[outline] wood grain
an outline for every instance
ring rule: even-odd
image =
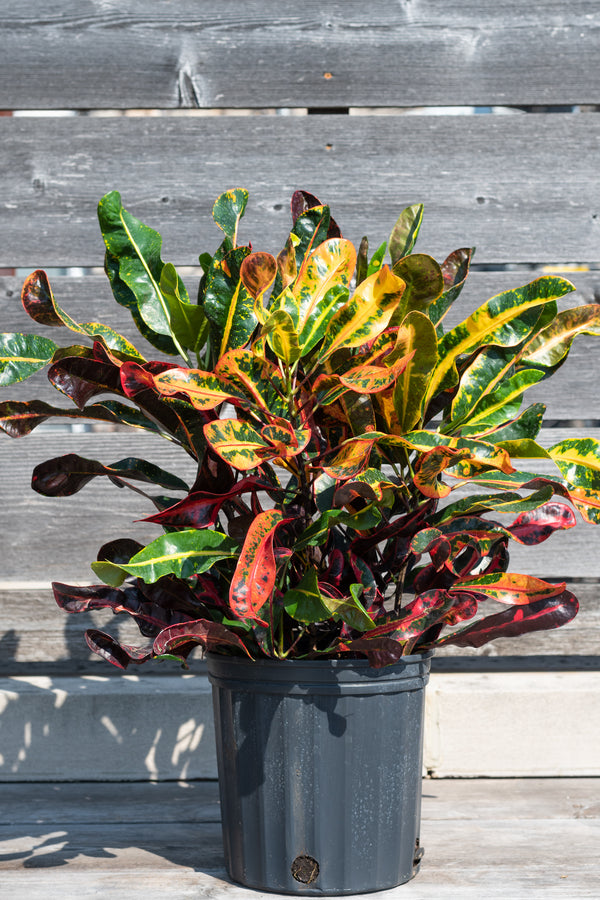
[[[600,77],[596,66],[600,17],[596,3],[586,0],[565,4],[556,0],[542,0],[531,8],[513,0],[491,3],[466,0],[457,8],[439,0],[382,0],[367,7],[358,0],[326,5],[310,0],[290,9],[272,0],[240,4],[234,0],[224,0],[217,6],[208,0],[184,0],[180,2],[132,0],[124,8],[96,0],[63,0],[50,11],[40,0],[33,0],[25,6],[11,4],[2,16],[1,107],[8,109],[47,108],[310,107],[597,103],[600,96]]]
[[[11,524],[0,536],[0,577],[2,581],[93,581],[90,565],[102,543],[128,535],[146,544],[161,533],[158,527],[137,521],[153,511],[150,502],[125,489],[118,489],[105,479],[97,478],[72,497],[48,498],[37,494],[30,489],[31,471],[34,465],[49,458],[72,452],[109,464],[130,456],[138,456],[176,473],[190,483],[194,476],[193,461],[182,451],[156,436],[130,432],[113,434],[92,434],[36,433],[16,441],[0,434],[0,467],[3,477],[0,487],[0,503]],[[599,528],[579,521],[576,528],[561,532],[534,548],[513,544],[511,551],[512,570],[554,578],[600,577]],[[566,429],[551,429],[540,438],[546,443],[555,442],[572,433]],[[554,465],[543,460],[533,470],[551,473]],[[585,429],[592,438],[600,436],[598,429]],[[523,461],[522,470],[532,470],[531,461]]]
[[[388,235],[401,209],[410,203],[424,202],[427,207],[419,249],[441,259],[457,247],[477,245],[477,263],[599,262],[600,188],[596,175],[600,142],[600,116],[578,115],[364,117],[324,116],[303,118],[247,117],[200,119],[162,118],[0,118],[0,195],[3,199],[0,267],[92,266],[101,264],[104,252],[96,221],[96,202],[109,190],[120,189],[125,206],[137,217],[163,233],[165,260],[196,266],[199,252],[217,247],[220,235],[210,216],[213,203],[219,192],[240,184],[250,189],[250,203],[239,237],[274,253],[282,248],[290,226],[289,201],[294,190],[303,187],[330,204],[345,236],[357,242],[368,232],[374,248]]]
[[[118,675],[119,671],[91,652],[84,640],[84,630],[92,627],[107,631],[123,642],[140,645],[143,641],[133,621],[126,615],[114,616],[111,612],[101,611],[69,615],[58,608],[49,587],[9,588],[0,586],[0,608],[2,612],[0,631],[0,676],[46,674],[50,675],[81,674]],[[580,601],[580,611],[574,620],[559,630],[544,631],[512,639],[501,639],[476,650],[448,646],[437,651],[433,666],[439,670],[470,670],[474,667],[492,670],[509,665],[514,670],[520,665],[524,668],[566,668],[570,667],[569,656],[585,659],[580,666],[591,669],[594,658],[600,666],[600,583],[576,583],[568,585]],[[154,674],[178,672],[175,664],[162,664],[158,673],[155,667],[147,667]],[[199,651],[193,658],[192,671],[196,673],[203,670]],[[496,611],[491,603],[487,613]]]
[[[600,370],[600,340],[596,337],[580,336],[574,342],[567,362],[553,377],[550,385],[545,382],[526,393],[526,403],[543,402],[547,405],[546,418],[554,420],[591,419],[600,420],[600,403],[595,386]],[[107,279],[103,276],[92,275],[85,277],[54,276],[51,280],[56,301],[78,322],[99,321],[114,328],[130,340],[147,359],[165,358],[141,338],[127,312],[114,301]],[[499,292],[522,285],[544,273],[541,269],[531,270],[520,267],[512,271],[472,271],[459,299],[447,315],[445,323],[447,329],[462,321],[474,308]],[[15,277],[0,277],[0,331],[44,334],[65,347],[74,339],[72,333],[63,328],[46,329],[36,325],[25,313],[20,302],[22,279]],[[36,397],[57,406],[70,406],[69,401],[49,384],[44,370],[25,381],[2,390],[0,398],[26,400]],[[561,273],[575,284],[577,292],[566,296],[561,303],[563,307],[595,302],[600,295],[600,271],[568,271]],[[194,273],[184,278],[191,297],[196,297],[199,275]]]
[[[0,861],[4,890],[17,900],[45,900],[56,897],[126,896],[135,900],[158,900],[166,895],[177,900],[194,896],[248,900],[250,892],[228,882],[223,863],[220,827],[213,814],[219,790],[215,782],[148,785],[3,785]],[[596,896],[600,869],[596,850],[600,834],[597,799],[600,779],[505,779],[424,781],[421,838],[426,854],[417,879],[388,893],[389,898],[420,900],[478,900],[484,895],[492,900],[577,900]]]

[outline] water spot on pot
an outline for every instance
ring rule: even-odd
[[[301,855],[295,858],[291,866],[291,874],[295,880],[304,884],[310,884],[315,881],[319,874],[319,864],[315,859],[307,855]]]

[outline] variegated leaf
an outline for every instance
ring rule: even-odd
[[[237,543],[227,536],[217,531],[190,529],[162,535],[130,559],[128,563],[122,563],[118,566],[128,574],[137,576],[147,583],[153,583],[166,574],[184,578],[207,571],[219,560],[236,557],[239,550]],[[92,562],[92,570],[96,564]]]
[[[171,396],[183,393],[188,397],[194,408],[201,410],[210,410],[215,408],[226,401],[247,401],[247,397],[241,392],[216,375],[200,370],[176,367],[153,376],[153,384],[157,391],[166,396]]]
[[[403,281],[394,275],[388,267],[384,266],[380,271],[370,276],[362,282],[348,302],[336,312],[329,324],[319,355],[322,361],[339,349],[357,347],[377,337],[386,327],[402,295],[405,286]]]
[[[569,351],[573,340],[576,335],[581,333],[599,335],[600,331],[600,310],[597,304],[590,304],[559,312],[553,321],[527,344],[521,356],[521,362],[525,364],[536,365],[551,369],[555,367],[562,361]]]
[[[56,326],[64,326],[76,333],[87,336],[96,340],[102,340],[106,347],[118,352],[124,357],[143,361],[143,357],[129,341],[109,327],[100,323],[93,322],[80,324],[76,322],[63,310],[56,303],[46,272],[42,270],[37,270],[26,278],[21,291],[21,300],[26,311],[33,319],[41,324]]]
[[[276,529],[286,520],[280,510],[272,509],[258,514],[252,521],[242,548],[231,583],[229,597],[229,605],[234,614],[241,619],[254,619],[260,622],[259,610],[271,599],[275,584],[277,567],[273,546]]]
[[[554,276],[543,276],[520,288],[506,291],[492,298],[480,307],[462,323],[451,330],[441,340],[439,346],[439,361],[432,376],[427,395],[428,402],[442,390],[454,385],[458,379],[455,361],[485,345],[513,347],[525,340],[535,327],[539,314],[539,307],[554,301],[573,290],[573,285],[564,279]]]
[[[262,330],[262,334],[266,335],[267,342],[277,357],[285,362],[287,366],[291,366],[300,358],[301,352],[297,330],[291,316],[285,310],[279,309],[270,314]]]
[[[246,346],[259,323],[254,310],[254,299],[243,284],[240,275],[240,269],[243,262],[250,253],[250,249],[245,246],[231,250],[223,259],[213,258],[207,277],[203,303],[204,311],[211,323],[211,337],[217,358],[222,357],[229,349]]]
[[[46,366],[52,359],[58,346],[50,339],[29,334],[11,333],[0,334],[0,386],[5,386],[24,380]]]
[[[437,341],[435,329],[427,316],[419,312],[411,312],[405,318],[398,332],[396,346],[393,351],[394,355],[405,356],[412,354],[406,367],[399,375],[393,393],[393,416],[390,408],[390,429],[402,434],[422,425],[423,406],[429,380],[437,362]]]
[[[529,575],[525,575],[514,573],[502,572],[498,573],[479,575],[459,580],[454,583],[453,589],[474,590],[482,593],[499,602],[514,605],[523,605],[540,600],[556,596],[562,593],[566,587],[566,583],[549,583]]]
[[[271,363],[258,358],[250,351],[241,349],[231,350],[220,358],[215,368],[215,373],[222,378],[244,393],[258,406],[266,412],[283,418],[287,417],[289,411],[283,398],[284,392],[284,384],[279,370]]]
[[[263,460],[274,456],[271,444],[255,429],[251,426],[236,419],[220,419],[204,425],[204,434],[209,444],[224,461],[240,471],[245,471],[259,466]]]
[[[443,275],[440,266],[432,257],[425,254],[412,254],[397,261],[393,266],[392,272],[405,282],[406,287],[401,300],[391,320],[392,325],[401,325],[405,317],[410,311],[426,312],[428,308],[442,293],[444,285]]]
[[[403,210],[393,228],[388,241],[391,259],[393,264],[404,257],[411,253],[416,241],[419,232],[423,217],[424,208],[423,204],[414,204]]]
[[[232,248],[236,248],[237,238],[237,234],[239,223],[245,211],[248,199],[248,190],[241,188],[228,190],[221,194],[214,203],[212,214],[215,222],[224,233],[228,239]]]
[[[298,310],[299,331],[303,331],[314,317],[319,317],[326,295],[332,287],[349,287],[356,264],[356,252],[352,243],[342,238],[334,238],[324,242],[314,249],[305,260],[293,287],[293,294]]]
[[[375,438],[364,436],[360,438],[354,438],[344,443],[335,458],[329,463],[323,466],[324,473],[334,478],[344,479],[356,476],[368,466],[371,451],[376,441]]]

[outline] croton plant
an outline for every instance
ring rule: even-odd
[[[89,586],[54,585],[56,601],[68,613],[105,608],[134,617],[142,637],[141,646],[128,646],[96,628],[86,631],[88,646],[119,667],[170,656],[184,662],[194,647],[255,658],[306,659],[366,656],[373,667],[387,665],[406,655],[446,645],[477,648],[489,640],[560,626],[577,614],[578,601],[564,585],[509,571],[509,540],[531,546],[576,523],[573,507],[589,522],[600,522],[600,447],[590,438],[563,440],[546,450],[536,442],[545,408],[540,402],[522,408],[524,391],[552,375],[564,362],[576,333],[600,333],[600,309],[592,304],[559,311],[557,301],[574,288],[566,279],[548,275],[493,297],[452,328],[445,328],[445,315],[462,293],[473,250],[460,248],[441,263],[413,250],[424,210],[420,204],[404,209],[387,240],[370,255],[366,237],[357,248],[342,236],[327,207],[303,190],[292,197],[292,230],[278,257],[238,242],[238,228],[249,194],[238,188],[218,197],[212,214],[224,237],[215,253],[200,255],[202,272],[197,302],[192,302],[174,266],[161,260],[161,236],[124,209],[117,191],[103,197],[97,210],[106,249],[105,268],[116,301],[130,311],[140,333],[160,357],[148,361],[128,340],[104,324],[75,322],[56,302],[42,270],[26,278],[21,297],[26,311],[38,325],[66,327],[86,342],[61,348],[46,336],[10,333],[0,337],[0,383],[10,385],[47,366],[50,383],[73,402],[67,409],[36,400],[0,403],[0,425],[9,436],[21,437],[54,415],[129,426],[133,446],[136,428],[170,440],[195,461],[194,484],[133,455],[108,466],[72,453],[45,462],[34,469],[32,487],[44,496],[70,496],[98,475],[143,494],[148,504],[145,521],[159,525],[163,533],[146,546],[127,536],[103,545],[91,567],[102,584]],[[555,463],[554,475],[522,471],[516,462],[533,457]]]

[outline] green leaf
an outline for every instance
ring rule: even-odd
[[[395,224],[390,235],[389,242],[389,248],[393,265],[399,260],[411,253],[417,239],[422,221],[424,208],[423,204],[414,204],[403,210]]]
[[[408,314],[399,329],[396,346],[393,352],[394,356],[404,356],[413,353],[404,371],[399,374],[393,393],[393,403],[398,426],[400,433],[405,433],[421,425],[424,411],[423,406],[430,376],[437,362],[437,340],[434,326],[425,314],[415,311]]]
[[[483,430],[487,427],[503,424],[518,412],[524,391],[538,383],[544,378],[544,373],[538,370],[531,369],[520,371],[509,378],[504,378],[499,384],[496,380],[491,387],[495,389],[487,391],[484,380],[479,382],[480,392],[475,396],[476,402],[474,408],[468,410],[468,397],[461,395],[459,410],[464,413],[451,421],[448,425],[444,424],[444,431],[451,432],[456,428],[460,428],[466,434],[468,430],[476,429]],[[503,371],[501,360],[498,358],[499,369]],[[487,356],[484,361],[489,362],[491,357]]]
[[[170,335],[160,334],[149,327],[141,316],[138,307],[136,296],[119,275],[119,259],[107,252],[105,256],[104,269],[109,281],[113,295],[117,303],[125,308],[130,312],[136,327],[144,339],[163,354],[178,355],[179,351]]]
[[[545,405],[541,403],[536,403],[527,408],[520,414],[509,420],[503,420],[499,426],[476,426],[472,428],[465,427],[461,428],[461,436],[466,437],[472,436],[494,441],[496,443],[507,441],[517,441],[526,439],[535,440],[542,426],[545,409]]]
[[[430,256],[423,254],[414,254],[403,258],[394,264],[392,271],[405,282],[406,288],[391,323],[393,325],[401,325],[406,314],[412,311],[426,312],[431,303],[435,301],[442,293],[444,285],[442,272],[438,263]]]
[[[350,597],[339,599],[324,595],[322,595],[322,600],[331,615],[334,619],[343,621],[348,627],[361,632],[368,631],[376,627],[376,624],[366,611],[359,598],[364,586],[360,584],[352,584],[349,589],[350,591]]]
[[[0,334],[0,386],[9,385],[24,380],[47,365],[51,360],[58,347],[52,340],[34,335],[14,333]]]
[[[102,198],[98,206],[98,214],[101,230],[108,254],[118,260],[119,277],[135,296],[138,311],[146,326],[154,332],[172,337],[179,352],[186,359],[185,352],[171,331],[168,304],[160,289],[160,279],[164,264],[161,258],[162,239],[159,233],[144,224],[122,207],[120,193],[113,191]],[[179,294],[184,301],[189,302],[183,283],[178,281]]]
[[[212,213],[214,220],[218,226],[224,233],[231,243],[231,247],[235,248],[237,241],[237,234],[239,223],[245,211],[249,195],[247,189],[238,188],[224,192],[220,195],[214,204]]]
[[[438,526],[457,516],[479,514],[490,511],[502,513],[519,513],[538,508],[550,500],[554,492],[552,484],[548,484],[524,498],[518,493],[509,491],[469,496],[446,506],[438,512],[431,516],[430,522],[431,526]]]
[[[366,275],[367,277],[379,271],[382,267],[387,248],[387,242],[384,241],[373,254],[368,264]]]
[[[288,589],[284,595],[282,602],[283,607],[290,616],[297,621],[307,624],[324,621],[331,617],[331,613],[325,604],[318,586],[318,577],[316,569],[309,567],[299,583],[293,588]]]
[[[160,290],[167,303],[168,309],[170,330],[181,346],[198,353],[204,344],[208,334],[208,323],[203,307],[192,304],[181,295],[181,281],[172,263],[166,263],[163,268],[160,278]]]
[[[153,583],[165,575],[174,575],[181,578],[187,578],[207,571],[219,560],[238,557],[239,549],[238,543],[218,531],[189,529],[162,535],[132,557],[128,563],[119,565],[121,569],[131,575],[139,577],[147,584]],[[91,567],[96,571],[94,562]]]
[[[251,252],[249,247],[240,247],[230,252],[222,259],[215,258],[208,273],[203,303],[205,312],[211,324],[212,341],[217,358],[222,357],[229,349],[242,347],[248,343],[258,324],[258,320],[254,310],[254,299],[243,284],[240,273],[241,265]]]

